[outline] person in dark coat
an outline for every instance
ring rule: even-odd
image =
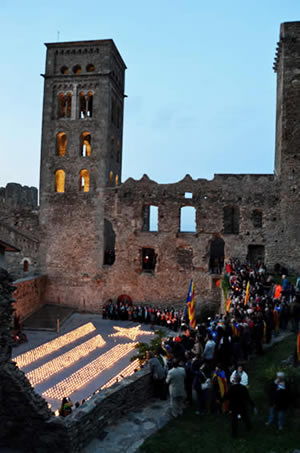
[[[285,379],[285,373],[278,371],[276,378],[272,383],[269,390],[269,403],[270,407],[269,416],[266,426],[273,424],[275,420],[275,415],[277,412],[278,418],[278,429],[281,431],[283,428],[285,413],[288,408],[290,401],[290,394],[288,386]]]
[[[224,397],[224,400],[229,400],[229,410],[231,411],[232,419],[232,437],[237,437],[238,419],[240,415],[248,431],[250,431],[252,426],[248,412],[248,408],[249,404],[255,409],[255,405],[250,396],[248,390],[245,386],[241,384],[241,377],[237,374],[234,379],[234,382],[227,393]]]

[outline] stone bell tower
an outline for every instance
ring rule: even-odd
[[[275,176],[279,184],[280,198],[280,218],[281,228],[279,241],[282,254],[282,260],[288,268],[292,261],[294,271],[300,271],[300,22],[289,22],[281,24],[280,37],[277,47],[274,68],[277,75],[277,96],[276,129]]]
[[[104,231],[104,218],[103,191],[117,186],[121,181],[125,65],[112,39],[94,41],[46,43],[47,50],[44,91],[41,155],[40,184],[40,219],[42,232],[41,263],[49,278],[49,287],[46,296],[47,301],[73,305],[85,308],[87,304],[94,305],[99,297],[99,283],[104,253],[103,239]]]

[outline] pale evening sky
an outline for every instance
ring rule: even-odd
[[[117,0],[110,2],[99,0],[84,2],[77,0],[0,0],[0,17],[2,70],[0,76],[2,90],[1,104],[2,143],[1,150],[0,187],[12,182],[38,187],[42,112],[43,79],[39,74],[44,73],[46,49],[42,43],[56,42],[59,33],[59,41],[70,41],[113,38],[127,66],[125,91],[128,96],[125,102],[122,182],[131,176],[138,180],[145,172],[152,179],[160,183],[177,182],[188,173],[194,178],[212,178],[214,173],[273,173],[274,160],[276,79],[272,66],[281,22],[300,20],[300,0],[256,0],[250,2],[234,0],[209,2],[200,0],[153,0],[149,2],[133,0]]]

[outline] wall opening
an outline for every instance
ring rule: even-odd
[[[237,207],[229,206],[225,206],[223,209],[223,218],[224,230],[224,234],[239,234],[239,208]]]
[[[106,219],[104,219],[104,260],[103,264],[106,265],[111,265],[114,263],[115,259],[115,233],[112,226],[111,222]]]
[[[180,232],[184,232],[195,233],[196,231],[196,209],[192,206],[185,206],[181,208],[180,213]]]
[[[118,173],[115,177],[115,185],[118,186],[119,184],[119,177]]]
[[[219,237],[218,237],[211,241],[210,247],[209,268],[209,272],[215,274],[221,274],[223,270],[224,264],[224,251],[225,243],[223,239]]]
[[[81,137],[81,156],[84,157],[90,157],[91,153],[91,136],[90,132],[84,131],[86,132],[82,132]]]
[[[55,176],[55,192],[61,193],[65,192],[65,171],[61,169],[60,169],[56,171]]]
[[[113,185],[114,177],[113,173],[114,172],[110,171],[109,176],[109,184],[112,185]]]
[[[25,272],[29,272],[29,262],[28,260],[24,260],[23,265],[23,271]]]
[[[89,192],[90,182],[90,178],[89,171],[86,169],[82,169],[80,172],[80,191],[87,192]]]
[[[59,132],[57,135],[56,139],[57,149],[57,155],[61,156],[65,156],[66,155],[67,143],[67,136],[65,132]]]
[[[256,209],[252,211],[251,215],[251,219],[252,223],[255,228],[261,228],[262,226],[262,211]]]
[[[142,231],[157,232],[158,230],[158,207],[153,205],[145,205],[143,208],[143,224]]]
[[[86,71],[89,72],[94,72],[95,70],[95,66],[92,64],[88,64],[86,67]]]
[[[93,109],[93,93],[89,91],[86,95],[84,92],[81,92],[79,96],[79,118],[82,119],[88,118],[92,117]]]
[[[258,245],[250,244],[252,245],[248,245],[248,252],[247,259],[251,266],[252,266],[256,265],[259,261],[262,262],[264,262],[265,254],[265,249],[263,245]]]
[[[192,199],[193,197],[193,193],[191,192],[185,192],[184,194],[184,198],[188,199]]]
[[[154,249],[150,248],[143,248],[142,251],[142,270],[145,272],[154,272],[156,263],[156,257]]]

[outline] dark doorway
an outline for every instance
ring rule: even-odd
[[[221,274],[223,270],[224,264],[224,249],[225,243],[223,239],[219,237],[217,237],[211,242],[210,249],[209,268],[209,272],[215,274]]]
[[[257,264],[259,262],[257,261],[264,262],[265,252],[264,246],[262,245],[249,245],[248,248],[248,260],[249,264],[253,266]]]

